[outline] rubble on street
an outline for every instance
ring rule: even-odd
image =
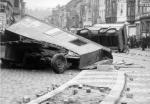
[[[78,75],[70,81],[61,86],[57,89],[49,93],[38,99],[33,100],[27,104],[30,104],[39,103],[43,101],[47,101],[49,104],[54,103],[61,104],[65,101],[65,104],[92,104],[100,104],[113,103],[117,102],[119,104],[135,104],[140,103],[148,104],[150,101],[149,95],[150,93],[150,86],[148,83],[150,80],[150,71],[147,69],[150,67],[148,63],[150,62],[148,61],[146,62],[142,60],[138,61],[127,57],[127,55],[123,53],[124,54],[117,54],[117,56],[114,52],[114,61],[111,65],[109,64],[104,64],[100,65],[95,69],[100,69],[98,70],[85,70],[83,71]],[[100,91],[101,93],[98,94],[99,98],[98,100],[94,93],[94,92],[98,93]],[[83,86],[79,89],[79,87],[77,86],[82,86],[81,85]],[[106,88],[110,89],[108,92]],[[116,66],[120,68],[118,70]],[[103,93],[107,94],[104,96]],[[92,97],[87,97],[90,95]],[[97,91],[93,91],[95,90],[99,90]],[[71,96],[71,101],[70,99]],[[143,98],[145,97],[146,99]]]
[[[150,104],[150,0],[0,0],[0,104]]]
[[[32,102],[40,101],[47,104],[52,104],[56,102],[61,104],[62,102],[66,103],[66,104],[70,102],[75,103],[81,103],[86,102],[87,104],[91,102],[95,103],[95,104],[100,102],[104,104],[107,102],[118,102],[121,104],[125,104],[130,103],[128,104],[144,103],[146,104],[150,102],[149,97],[150,91],[150,87],[149,83],[150,79],[149,63],[150,57],[146,56],[149,52],[146,53],[139,50],[137,51],[132,50],[130,54],[122,53],[113,53],[114,60],[104,60],[94,64],[93,66],[89,66],[82,71],[78,70],[68,71],[62,75],[58,75],[53,73],[51,74],[46,72],[46,69],[42,74],[41,71],[33,70],[32,71],[20,70],[11,69],[11,70],[6,69],[2,69],[2,85],[3,91],[2,91],[1,99],[2,103],[9,104],[10,102],[13,104],[22,104],[24,103],[33,104]],[[17,74],[22,76],[16,76],[16,74],[12,72],[23,73],[21,74]],[[123,78],[118,76],[121,71]],[[14,89],[10,90],[12,86],[10,86],[15,84]],[[59,90],[64,84],[65,86],[63,89]],[[70,84],[66,85],[66,82],[69,81]],[[6,82],[9,82],[9,87],[6,84]],[[10,77],[12,79],[10,83],[9,81]],[[10,76],[6,76],[7,72]],[[14,95],[10,94],[14,91]],[[69,79],[73,79],[70,82]],[[119,84],[121,80],[122,84]],[[32,88],[31,85],[35,85]],[[122,86],[115,87],[119,85]],[[10,71],[9,73],[6,71]],[[117,83],[118,77],[119,79]],[[8,88],[9,90],[5,89]],[[115,93],[118,92],[118,94]]]

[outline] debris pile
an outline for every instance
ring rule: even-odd
[[[118,70],[121,68],[145,68],[145,67],[134,63],[128,62],[124,60],[119,61],[121,62],[115,62],[113,63],[114,67]]]
[[[107,87],[97,87],[86,85],[78,84],[80,85],[74,85],[70,86],[67,88],[62,92],[54,96],[46,101],[47,102],[41,103],[44,104],[99,104],[102,100],[103,102],[103,100],[108,93],[109,95],[109,93],[111,89]]]

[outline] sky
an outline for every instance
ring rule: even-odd
[[[36,8],[42,9],[53,8],[57,6],[58,5],[63,5],[67,4],[70,0],[24,0],[26,3],[26,7],[30,9],[38,9]]]

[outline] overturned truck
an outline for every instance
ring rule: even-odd
[[[87,28],[81,29],[77,31],[77,34],[86,38],[95,42],[111,49],[117,51],[122,52],[126,52],[127,50],[127,32],[126,25],[121,23],[117,23],[119,24],[95,24],[94,26]]]
[[[30,16],[27,16],[23,18],[23,19],[7,28],[5,31],[5,34],[7,41],[1,44],[5,45],[5,54],[4,58],[1,59],[4,65],[8,65],[12,67],[36,68],[47,68],[51,67],[56,73],[63,73],[67,68],[72,67],[80,68],[81,69],[87,66],[94,64],[94,63],[107,58],[113,58],[111,52],[111,50],[103,46],[82,37],[61,29],[55,26],[47,24],[35,18]]]

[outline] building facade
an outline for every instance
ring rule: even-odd
[[[24,16],[25,12],[25,2],[22,0],[1,0],[0,3],[0,25],[1,31],[4,31],[5,28],[10,25],[17,21],[23,16]]]
[[[1,0],[0,5],[0,25],[1,31],[4,31],[7,26],[7,25],[11,25],[14,21],[13,14],[13,0],[12,1],[6,0]]]
[[[99,0],[99,18],[98,23],[105,23],[106,22],[105,18],[105,14],[106,6],[105,4],[106,0]]]
[[[123,23],[127,21],[127,0],[117,0],[117,23]]]
[[[92,5],[91,3],[92,9],[92,24],[97,24],[99,19],[99,0],[91,0]]]
[[[72,0],[64,7],[66,7],[67,17],[67,26],[66,24],[67,29],[76,28],[77,28],[81,27],[82,23],[82,9],[81,11],[82,7],[82,1],[84,0]]]
[[[1,1],[0,4],[0,31],[4,31],[6,23],[6,16],[5,9],[6,11],[7,2],[5,1]]]
[[[132,24],[135,22],[135,16],[136,4],[135,0],[127,0],[127,21]]]
[[[137,32],[136,30],[136,32],[138,36],[139,41],[143,36],[146,37],[150,37],[150,0],[136,0],[136,7],[135,12],[136,10],[135,14],[136,16],[135,17],[136,23],[135,21],[136,27]]]
[[[126,4],[127,8],[126,11],[127,9],[126,15],[127,19],[126,17],[127,21],[126,19],[127,23],[127,31],[128,29],[127,33],[128,31],[128,36],[131,37],[136,37],[137,38],[138,37],[136,33],[136,29],[135,20],[135,10],[136,6],[135,3],[136,5],[135,0],[126,0],[127,6]]]
[[[82,4],[82,0],[71,0],[69,3],[64,6],[58,6],[52,10],[52,13],[50,17],[51,19],[51,23],[62,28],[69,30],[72,28],[75,28],[82,27],[83,21],[82,23],[83,19],[84,5]]]
[[[117,0],[106,0],[105,5],[106,5],[105,16],[106,23],[116,23],[117,21]]]
[[[83,22],[84,27],[88,26],[92,26],[92,1],[90,0],[84,0],[83,2],[85,6],[85,8],[84,6],[85,10]]]
[[[59,10],[62,8],[57,8],[57,12],[52,12],[52,16],[50,17],[54,20],[52,21],[56,20],[57,23],[53,23],[56,25],[62,27],[66,27],[67,29],[72,28],[79,28],[88,27],[98,23],[105,23],[105,9],[106,7],[105,2],[107,0],[72,0],[67,4],[66,4],[64,9],[60,14]],[[57,18],[61,15],[64,15],[60,17],[62,18],[63,16],[63,19],[61,20],[66,21],[61,23],[59,21],[60,18]],[[65,25],[61,26],[58,24],[62,24],[62,23]],[[114,9],[112,14],[114,14],[115,10]],[[116,0],[111,0],[114,1]]]

